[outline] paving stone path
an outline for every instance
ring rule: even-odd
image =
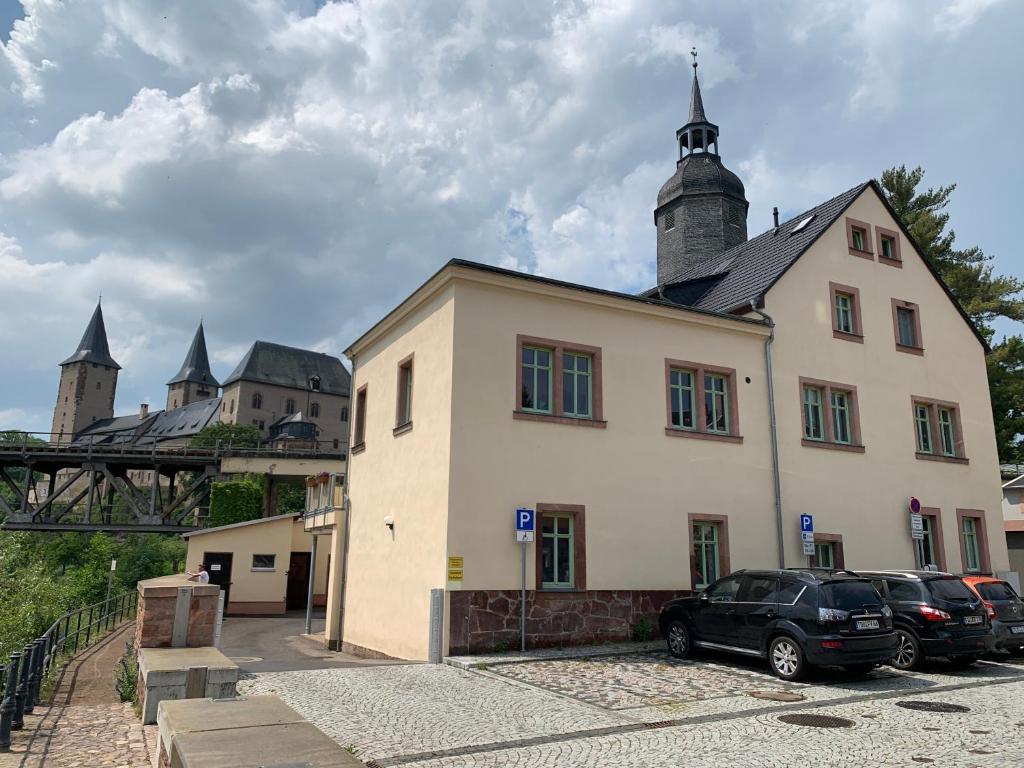
[[[546,767],[631,766],[647,768],[684,765],[702,768],[809,765],[838,767],[937,765],[959,768],[1004,768],[1024,766],[1024,666],[986,662],[962,672],[939,662],[911,675],[883,667],[865,679],[827,670],[800,684],[783,684],[760,665],[717,656],[679,663],[660,651],[588,659],[541,659],[532,662],[481,664],[468,669],[429,665],[256,674],[240,683],[243,693],[276,693],[342,745],[376,768]],[[907,700],[957,703],[969,711],[947,714],[917,711],[896,705]],[[844,719],[843,727],[821,728],[784,722],[782,715],[827,715]]]
[[[33,714],[25,714],[25,729],[14,733],[10,753],[0,753],[0,768],[150,768],[151,743],[155,735],[152,726],[145,730],[129,705],[118,702],[113,687],[113,670],[131,636],[129,629],[135,622],[130,622],[72,660],[61,676],[51,701],[35,706]]]

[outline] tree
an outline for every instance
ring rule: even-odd
[[[998,317],[1024,322],[1024,281],[1014,277],[995,274],[989,257],[977,246],[957,250],[955,230],[948,227],[950,215],[946,212],[955,184],[917,191],[925,172],[920,166],[908,171],[905,166],[887,169],[882,175],[881,185],[886,196],[928,261],[937,271],[981,334],[992,344],[994,329],[991,324]],[[1000,460],[1004,462],[1024,461],[1024,338],[1018,335],[1007,338],[993,346],[987,360],[990,391]]]
[[[223,423],[216,423],[206,427],[192,438],[191,444],[196,447],[214,447],[218,445],[225,448],[229,445],[234,447],[247,448],[256,447],[260,439],[260,433],[257,427],[252,425]]]

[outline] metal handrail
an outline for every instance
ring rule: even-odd
[[[138,591],[131,590],[97,603],[68,612],[58,617],[44,633],[26,645],[22,651],[12,653],[8,665],[0,664],[0,751],[9,751],[12,730],[21,730],[24,725],[24,714],[33,712],[34,706],[40,703],[40,692],[43,684],[61,656],[67,652],[70,643],[72,655],[86,648],[126,618],[132,617],[137,609]]]

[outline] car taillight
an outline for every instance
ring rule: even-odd
[[[842,649],[842,641],[836,640],[827,640],[825,641],[821,641],[821,647],[827,649]]]
[[[998,617],[993,605],[987,601],[982,601],[987,611],[989,618],[993,619]]]
[[[919,611],[927,620],[934,621],[946,621],[951,619],[951,615],[945,611],[926,605],[919,605]]]

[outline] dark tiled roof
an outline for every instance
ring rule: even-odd
[[[708,122],[705,113],[700,88],[695,69],[694,74],[691,93],[691,102],[688,123]]]
[[[745,190],[742,182],[737,175],[725,167],[720,157],[712,152],[697,152],[686,156],[678,163],[675,173],[665,182],[659,191],[657,200],[659,208],[680,195],[728,194],[745,202]]]
[[[62,366],[78,362],[89,362],[119,369],[121,368],[113,359],[110,354],[101,307],[98,303],[80,342],[74,354],[59,364]]]
[[[146,444],[179,438],[193,436],[210,424],[216,422],[222,399],[218,397],[193,403],[167,411],[158,412],[155,419],[138,441],[139,444]]]
[[[181,368],[174,378],[167,382],[168,385],[184,382],[191,382],[208,385],[214,388],[219,387],[219,383],[213,375],[210,367],[202,322],[200,323]]]
[[[223,383],[223,388],[241,380],[295,388],[305,391],[309,389],[309,380],[314,374],[320,377],[320,391],[327,394],[348,396],[350,391],[350,375],[338,358],[322,353],[257,340],[236,368]]]

